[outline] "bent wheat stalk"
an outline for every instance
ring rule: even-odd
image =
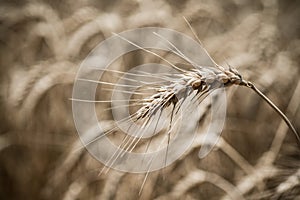
[[[252,89],[254,91],[270,105],[281,117],[285,122],[287,125],[295,135],[299,144],[300,141],[300,139],[299,135],[294,127],[290,121],[282,111],[267,97],[257,88],[256,88],[254,84],[248,81],[245,86]]]
[[[215,63],[204,48],[203,48],[212,61],[215,66],[207,67],[198,66],[186,56],[168,40],[162,36],[154,33],[156,35],[160,38],[166,41],[166,43],[170,46],[169,50],[177,55],[187,62],[192,66],[192,69],[187,70],[183,69],[178,70],[178,67],[161,56],[130,41],[120,35],[114,34],[138,48],[157,57],[171,65],[176,70],[179,72],[179,77],[177,76],[169,85],[157,88],[156,93],[149,97],[142,107],[135,113],[135,120],[143,119],[147,121],[160,112],[161,112],[172,104],[171,118],[167,134],[169,145],[170,139],[170,131],[172,128],[172,121],[175,109],[179,109],[181,105],[189,96],[193,96],[191,104],[197,103],[200,104],[203,99],[215,89],[223,87],[228,87],[233,85],[244,86],[251,89],[272,107],[283,119],[295,135],[298,143],[300,146],[300,137],[290,121],[280,109],[267,97],[251,82],[243,79],[240,73],[229,65],[227,69]],[[143,188],[149,172],[148,170],[139,193],[140,195]],[[166,151],[166,157],[168,152],[168,147]]]
[[[300,145],[300,139],[299,135],[285,114],[252,83],[243,79],[239,72],[229,65],[225,68],[214,62],[202,45],[203,49],[212,62],[211,66],[199,66],[184,54],[172,43],[166,38],[156,33],[153,33],[166,43],[169,51],[173,53],[189,64],[190,68],[180,68],[159,54],[144,48],[118,34],[113,34],[141,50],[153,55],[166,62],[177,71],[175,75],[165,73],[157,74],[152,74],[148,72],[128,73],[123,80],[139,83],[138,76],[150,76],[154,79],[158,79],[157,82],[148,82],[144,80],[140,82],[141,86],[139,91],[131,90],[129,85],[123,84],[122,82],[114,83],[103,81],[99,81],[83,79],[78,80],[98,83],[106,86],[101,89],[114,91],[111,89],[105,89],[105,87],[112,86],[116,86],[119,93],[128,93],[134,95],[142,95],[141,98],[127,100],[128,104],[119,106],[118,107],[139,105],[135,112],[117,122],[117,123],[126,125],[129,121],[138,122],[141,126],[133,130],[131,125],[127,128],[126,132],[133,131],[133,137],[126,135],[123,139],[118,147],[125,150],[124,152],[118,150],[109,157],[106,162],[108,169],[114,166],[118,158],[122,158],[125,152],[131,152],[139,147],[138,143],[143,142],[142,138],[146,135],[147,130],[156,133],[156,129],[163,112],[166,113],[170,120],[165,128],[165,133],[163,141],[167,141],[166,155],[164,165],[167,166],[168,144],[169,146],[171,132],[176,132],[176,128],[174,128],[180,117],[178,111],[184,107],[185,113],[192,113],[199,104],[210,94],[216,89],[224,87],[229,87],[233,85],[244,86],[251,89],[272,107],[284,120],[295,135]],[[115,131],[117,126],[89,142],[85,145],[88,145]],[[110,103],[110,101],[96,101],[76,99],[71,99],[75,101],[105,103]],[[104,70],[108,73],[112,73],[118,76],[125,73],[120,71],[110,70]],[[150,172],[151,163],[156,157],[151,157],[147,174]],[[151,138],[145,151],[146,154],[153,137]],[[155,93],[149,94],[149,89]],[[115,100],[121,102],[127,102],[124,100]],[[218,135],[222,130],[218,130]],[[210,152],[212,147],[208,147]],[[116,108],[112,105],[111,109]]]
[[[171,132],[176,132],[174,128],[179,118],[178,112],[183,106],[187,106],[183,110],[187,113],[195,112],[194,109],[210,94],[216,89],[224,87],[229,87],[233,85],[244,86],[251,89],[272,107],[282,118],[295,135],[300,145],[300,138],[298,133],[289,120],[282,111],[251,82],[244,80],[239,72],[229,65],[225,68],[214,62],[202,45],[201,46],[212,61],[212,66],[200,66],[196,64],[179,50],[175,45],[165,38],[157,33],[153,33],[165,42],[170,52],[174,53],[190,65],[190,68],[180,68],[162,56],[156,53],[142,47],[118,34],[113,34],[141,50],[153,55],[169,64],[177,72],[174,76],[165,73],[157,74],[152,74],[147,72],[131,73],[127,73],[124,80],[132,82],[137,82],[141,84],[141,90],[137,91],[131,89],[130,85],[125,85],[122,83],[114,83],[103,81],[99,81],[83,79],[78,80],[98,83],[104,86],[116,86],[119,93],[128,93],[134,95],[143,95],[140,99],[129,99],[127,104],[134,103],[130,105],[120,105],[129,107],[136,105],[141,106],[133,114],[117,122],[121,124],[126,123],[130,120],[140,123],[140,128],[133,130],[135,138],[127,135],[123,138],[118,148],[106,161],[107,170],[102,169],[100,174],[105,171],[107,173],[109,169],[113,167],[118,158],[122,158],[125,152],[131,152],[135,149],[144,146],[136,146],[141,142],[143,137],[148,129],[152,132],[156,133],[156,129],[163,112],[167,112],[167,108],[172,111],[167,114],[170,120],[168,126],[166,126],[164,138],[161,142],[167,141],[164,166],[167,166],[167,158]],[[154,155],[149,161],[147,171],[139,193],[141,194],[152,164],[156,158]],[[150,82],[144,81],[140,82],[137,78],[141,76],[151,76],[151,78],[158,79],[157,82]],[[88,145],[115,131],[117,126],[89,142],[85,145]],[[93,102],[102,103],[108,103],[111,101],[95,101],[76,99],[71,99],[74,101],[81,101],[89,103]],[[120,76],[125,72],[112,70],[105,70],[105,72]],[[149,147],[153,137],[152,136],[146,147],[145,153],[147,153]],[[113,91],[113,89],[106,89],[103,86],[102,90],[109,90]],[[149,89],[155,93],[149,94]],[[126,131],[131,130],[131,124]],[[124,148],[124,152],[118,150]],[[116,100],[121,102],[126,100]],[[111,109],[116,108],[112,105]]]
[[[299,145],[300,145],[300,136],[290,121],[283,112],[250,81],[244,80],[237,70],[231,67],[231,66],[227,69],[215,63],[204,48],[202,45],[202,47],[215,65],[215,67],[205,67],[197,66],[189,59],[185,56],[169,41],[156,33],[154,34],[165,40],[170,45],[176,49],[172,51],[190,64],[195,68],[190,70],[184,70],[179,68],[164,58],[149,50],[145,49],[117,34],[118,37],[143,50],[156,56],[165,61],[175,69],[182,73],[181,78],[168,86],[157,89],[157,93],[151,96],[146,104],[137,111],[136,119],[146,118],[150,118],[160,110],[173,104],[174,108],[178,102],[182,102],[196,90],[196,99],[209,94],[215,89],[225,86],[226,87],[233,85],[245,86],[251,89],[272,107],[280,116],[295,135]],[[189,23],[187,22],[193,33],[195,33]]]

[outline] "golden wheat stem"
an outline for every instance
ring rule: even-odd
[[[256,87],[255,87],[253,83],[249,82],[248,82],[246,86],[250,88],[254,91],[268,103],[282,118],[295,135],[298,141],[299,146],[300,144],[300,137],[296,130],[290,121],[282,111],[267,97]]]

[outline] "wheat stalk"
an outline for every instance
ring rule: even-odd
[[[273,108],[280,116],[295,135],[298,142],[300,142],[300,138],[298,133],[290,121],[282,111],[267,97],[251,82],[243,79],[241,74],[235,69],[229,66],[228,70],[221,66],[220,66],[215,63],[215,68],[210,68],[198,67],[194,69],[187,71],[180,69],[172,64],[171,62],[167,61],[175,70],[182,72],[180,79],[173,82],[169,86],[157,89],[157,93],[151,96],[147,101],[146,105],[137,111],[136,119],[149,117],[149,118],[157,113],[157,111],[162,109],[172,104],[173,104],[175,108],[177,102],[184,101],[186,97],[196,91],[197,98],[210,93],[215,89],[223,86],[227,87],[233,85],[245,86],[253,90],[257,94]],[[137,47],[162,59],[166,61],[165,59],[158,55],[133,43],[120,35],[116,35],[122,39]],[[189,62],[186,58],[182,56],[182,58]],[[194,32],[191,26],[189,25],[192,31]],[[189,64],[194,65],[194,62]],[[179,54],[182,52],[176,52]]]
[[[242,86],[246,87],[252,90],[271,106],[282,118],[295,135],[299,143],[300,140],[299,135],[289,120],[279,108],[268,98],[252,83],[243,79],[241,74],[237,70],[230,66],[227,68],[221,66],[217,64],[212,60],[215,66],[207,67],[198,66],[184,55],[169,41],[156,33],[154,33],[164,40],[174,49],[173,52],[191,65],[191,69],[183,69],[176,66],[171,62],[167,60],[163,57],[149,50],[145,49],[120,35],[116,34],[115,35],[141,50],[153,55],[168,63],[173,68],[178,71],[176,78],[169,80],[169,84],[165,86],[154,87],[155,93],[148,97],[141,99],[142,105],[131,117],[136,121],[140,120],[144,120],[142,128],[147,128],[147,126],[154,117],[169,107],[171,107],[170,123],[167,132],[167,142],[170,143],[170,135],[173,124],[173,119],[176,114],[176,110],[180,109],[182,103],[192,96],[192,100],[190,104],[200,103],[206,96],[216,89],[223,87],[229,87],[233,85]],[[139,137],[143,135],[143,131],[136,136],[138,137],[131,140],[126,136],[120,146],[126,150],[124,151],[132,151],[140,141]],[[110,166],[111,168],[118,157],[122,156],[122,153],[115,152],[109,160]],[[142,184],[140,191],[141,192],[143,188],[149,172],[148,171]],[[98,83],[110,84],[102,81]],[[168,147],[167,145],[166,156],[168,152]],[[191,26],[189,25],[194,34],[195,34]]]
[[[171,62],[167,60],[163,57],[132,42],[118,34],[115,35],[132,45],[148,53],[153,55],[166,62],[178,72],[175,78],[169,79],[163,78],[169,82],[169,84],[151,88],[156,92],[152,95],[138,100],[139,104],[137,105],[143,105],[134,113],[129,117],[135,121],[144,121],[142,125],[142,129],[147,129],[149,124],[154,117],[169,107],[171,107],[170,121],[167,133],[167,140],[169,145],[171,129],[174,121],[173,119],[183,103],[189,98],[191,98],[189,104],[200,104],[202,100],[216,89],[223,87],[229,87],[233,85],[244,86],[251,89],[272,107],[282,118],[295,135],[299,143],[300,140],[299,135],[289,120],[279,108],[268,98],[252,83],[243,79],[241,74],[237,70],[230,66],[226,68],[219,65],[214,62],[207,52],[207,54],[213,62],[215,66],[206,67],[198,66],[189,59],[169,41],[156,33],[155,34],[164,40],[174,49],[172,52],[179,56],[191,65],[191,69],[183,69],[176,66]],[[132,139],[126,136],[119,147],[121,147],[130,152],[135,148],[140,141],[144,131],[142,130],[135,130],[136,133],[140,131],[136,137]],[[112,167],[117,158],[124,154],[115,152],[109,160],[109,167]],[[113,83],[103,81],[85,80],[80,80],[100,83],[106,85],[114,85]],[[73,99],[71,100],[80,101],[93,102],[93,101],[85,100]],[[196,35],[189,23],[187,23],[195,36]],[[114,130],[111,130],[104,135],[110,134]],[[94,139],[89,144],[98,140],[99,138]],[[101,102],[105,103],[107,101],[94,101],[95,102]],[[124,119],[125,122],[130,119]],[[133,95],[136,92],[132,92]],[[166,155],[168,150],[167,148]],[[115,85],[119,86],[123,85]]]

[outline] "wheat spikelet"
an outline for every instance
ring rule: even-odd
[[[159,88],[155,94],[149,98],[148,103],[137,112],[137,119],[146,117],[150,117],[154,114],[156,114],[159,109],[169,106],[171,104],[175,105],[179,101],[183,101],[187,96],[192,94],[196,90],[198,97],[210,92],[214,89],[223,86],[223,85],[228,86],[234,84],[239,85],[246,84],[238,73],[234,70],[230,68],[229,70],[222,70],[220,67],[220,70],[209,70],[204,68],[204,69],[190,71],[183,74],[180,79],[175,82],[170,84],[167,88]]]

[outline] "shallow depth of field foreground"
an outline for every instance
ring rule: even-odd
[[[19,1],[1,0],[0,6],[0,199],[39,199],[44,200],[57,199],[70,200],[115,199],[119,200],[144,199],[214,199],[300,199],[300,147],[295,136],[280,116],[252,90],[245,87],[233,86],[226,88],[227,108],[225,124],[220,138],[213,151],[201,160],[198,156],[203,136],[206,132],[211,119],[210,104],[206,101],[185,111],[189,112],[196,111],[200,113],[180,119],[184,125],[196,124],[194,142],[182,156],[170,165],[160,170],[144,174],[122,172],[105,167],[82,146],[73,120],[72,105],[72,89],[80,64],[99,43],[117,33],[130,29],[146,27],[158,27],[176,30],[197,40],[183,17],[187,19],[204,46],[216,63],[225,67],[229,65],[237,69],[244,79],[252,82],[284,112],[299,133],[300,129],[300,3],[296,1],[274,0],[234,0],[218,1],[190,0],[186,1],[156,0],[91,0],[79,1],[23,0]],[[155,49],[152,54],[141,49],[122,56],[113,62],[102,78],[96,92],[95,110],[99,121],[108,132],[107,137],[118,144],[123,141],[124,132],[115,128],[111,107],[116,104],[109,102],[114,86],[120,86],[119,78],[125,72],[139,65],[153,63],[168,65],[167,60],[175,64],[180,62],[176,56]],[[135,145],[134,140],[126,149],[138,153],[157,150],[161,140],[166,147],[168,139],[172,140],[175,134],[170,133],[170,138],[166,129],[152,139],[140,139]],[[131,95],[131,99],[147,98],[146,92],[154,92],[142,87]],[[129,110],[131,115],[140,108],[138,104],[132,104]],[[138,80],[134,76],[126,83],[147,81],[147,78]],[[167,115],[166,128],[171,119]],[[159,74],[164,78],[170,76]]]

